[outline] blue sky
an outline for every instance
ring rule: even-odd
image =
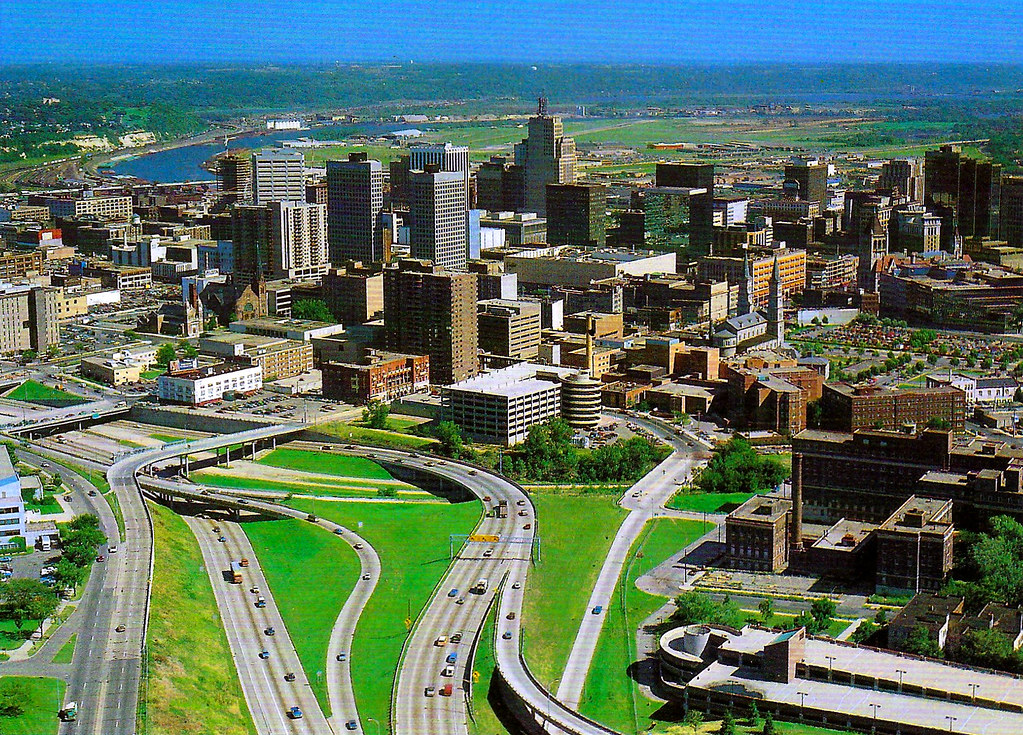
[[[137,63],[222,62],[444,61],[672,63],[677,62],[863,62],[962,61],[1023,63],[1023,2],[1019,0],[631,0],[480,0],[472,3],[449,0],[394,0],[388,3],[316,0],[0,0],[0,63],[53,61]]]

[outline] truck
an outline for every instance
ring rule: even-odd
[[[78,708],[76,702],[68,702],[58,713],[58,715],[61,720],[65,722],[71,722],[77,720]]]
[[[234,584],[242,584],[242,575],[241,571],[242,567],[242,563],[235,561],[231,561],[231,582]]]
[[[500,500],[496,508],[496,518],[508,518],[508,504],[507,500]]]
[[[488,589],[489,583],[487,578],[480,578],[476,583],[471,590],[471,592],[482,595],[486,593]]]

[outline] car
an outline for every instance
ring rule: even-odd
[[[260,593],[260,589],[258,586],[254,586],[250,588],[250,592],[254,594],[258,594]]]
[[[348,720],[345,724],[346,729],[350,731],[355,731],[358,727],[357,721],[353,719],[354,720]]]
[[[506,615],[506,619],[510,620],[514,620],[516,618],[516,614],[513,610]]]
[[[256,601],[255,606],[257,608],[262,609],[266,607],[266,602],[264,599],[260,599]]]
[[[330,445],[322,445],[321,448],[322,451],[330,451],[332,450],[332,446]]]
[[[601,614],[601,613],[603,609],[602,605],[597,605],[592,608],[592,614],[597,615]]]
[[[460,643],[462,639],[462,635],[459,631],[450,636],[449,640],[452,644],[456,644]]]
[[[296,680],[296,676],[293,672],[289,672],[285,674],[284,679],[287,682],[293,682]]]
[[[113,554],[117,553],[117,545],[113,545],[108,547],[108,554]]]
[[[226,537],[224,536],[219,536],[218,541],[222,543],[225,543],[226,541]]]
[[[493,556],[494,550],[493,548],[489,548],[485,550],[484,551],[482,555],[485,558],[489,558]]]
[[[334,529],[333,533],[337,535],[342,535],[343,533],[343,529],[339,527]]]
[[[453,598],[458,596],[458,589],[456,588],[452,588],[447,594],[448,598]]]
[[[288,717],[292,719],[300,719],[303,717],[303,713],[301,709],[297,706],[292,706],[288,711]]]
[[[441,676],[446,677],[452,677],[454,674],[454,665],[446,665],[441,671]]]
[[[95,490],[89,490],[87,494],[91,497],[96,497],[99,493]]]
[[[442,635],[435,639],[434,645],[438,647],[442,647],[446,645],[448,640],[447,636]]]
[[[517,581],[515,581],[512,585],[513,590],[514,589],[520,589],[522,585],[521,586],[521,582]]]
[[[477,471],[473,469],[471,470],[469,470],[468,473],[471,476],[475,476],[477,475]]]
[[[365,547],[362,543],[356,542],[357,543],[353,544],[353,548],[356,550],[361,550]]]
[[[519,499],[516,504],[517,505],[521,507],[526,505],[526,501],[523,499]]]
[[[340,662],[344,662],[347,661],[347,653],[345,652],[341,652],[337,654],[336,655],[336,661]]]
[[[512,637],[512,633],[509,631],[505,631],[501,637],[505,640],[510,640]]]
[[[424,696],[431,697],[435,696],[436,692],[436,687],[432,686],[427,686],[424,691]]]
[[[270,655],[269,651],[265,649],[262,649],[258,655],[259,657],[260,658],[264,660],[269,659]]]
[[[483,499],[485,503],[486,502],[490,502],[492,499],[490,495],[485,495]]]
[[[523,529],[526,530],[532,529],[531,528],[531,524],[529,523],[527,523],[523,525]]]
[[[521,517],[527,517],[528,515],[527,511],[524,510],[520,510],[517,514]]]
[[[245,499],[238,499],[237,503],[238,502],[240,504],[248,504],[249,501]]]
[[[465,599],[464,597],[460,597],[456,600],[456,604],[461,605],[465,603]]]
[[[121,632],[125,632],[126,628],[125,624],[120,624],[116,626],[115,631],[120,633]]]
[[[104,562],[106,558],[104,555],[98,555],[96,558],[96,562]]]
[[[368,573],[366,573],[362,575],[362,580],[369,580],[371,579],[371,575]]]
[[[275,631],[274,627],[271,626],[264,629],[264,634],[267,636],[273,636],[275,635]]]
[[[4,557],[0,557],[0,563],[3,563],[8,564],[13,562],[13,558],[9,556],[2,556]]]
[[[221,529],[220,528],[218,525],[214,525],[212,530],[213,530],[214,533],[218,533],[219,534]]]

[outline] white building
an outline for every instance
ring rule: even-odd
[[[268,149],[252,155],[253,198],[254,204],[261,205],[271,201],[305,201],[305,172],[304,156],[301,151],[288,149]]]
[[[162,401],[198,406],[221,400],[227,392],[250,393],[257,391],[262,387],[262,369],[259,365],[251,366],[241,363],[229,363],[225,362],[160,376],[158,380],[158,397]]]
[[[927,387],[937,387],[950,385],[963,391],[966,395],[966,405],[969,407],[977,405],[994,405],[1012,402],[1019,385],[1012,376],[992,377],[985,378],[953,373],[937,374],[927,376]]]
[[[9,543],[13,537],[20,536],[24,537],[26,533],[25,505],[22,495],[22,486],[21,481],[12,464],[8,450],[0,447],[0,543]]]
[[[441,389],[441,417],[457,424],[467,436],[474,440],[510,446],[524,441],[531,426],[561,417],[561,378],[576,372],[572,369],[521,363],[509,367],[482,374]]]

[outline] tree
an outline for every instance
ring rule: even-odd
[[[58,599],[53,590],[35,579],[20,578],[11,580],[0,585],[0,615],[13,622],[19,631],[26,620],[43,620],[51,616],[58,606]]]
[[[762,735],[777,735],[777,732],[773,717],[770,711],[768,711],[765,716],[764,721],[764,725],[762,731]]]
[[[754,699],[751,703],[748,722],[750,725],[754,727],[758,725],[761,719],[757,703]]]
[[[827,623],[835,613],[837,606],[835,602],[828,598],[818,598],[811,603],[810,614],[817,620]]]
[[[83,580],[85,575],[85,568],[77,565],[69,559],[62,557],[57,563],[54,578],[59,587],[74,590],[76,590]]]
[[[770,621],[774,614],[773,600],[770,597],[766,597],[760,602],[758,606],[761,618],[765,625]]]
[[[297,319],[302,319],[327,322],[331,323],[335,322],[335,318],[326,304],[323,300],[315,299],[304,299],[296,301],[292,305],[292,316]]]
[[[25,349],[21,354],[22,360],[25,362],[30,362],[36,359],[37,355],[37,351],[30,349]]]
[[[704,721],[704,718],[702,713],[694,709],[689,709],[686,713],[683,719],[683,725],[689,727],[695,735],[698,733]]]
[[[737,735],[737,732],[735,720],[731,710],[730,709],[725,711],[718,732],[722,735]]]
[[[945,430],[951,429],[951,424],[947,419],[936,416],[932,416],[927,421],[927,428]]]
[[[457,458],[461,456],[464,450],[464,442],[460,427],[456,424],[450,421],[441,421],[434,430],[434,434],[440,443],[440,452],[445,456],[453,458]]]
[[[211,316],[206,320],[205,331],[215,331],[219,326],[216,316]]]
[[[165,367],[173,360],[177,359],[177,352],[174,346],[168,342],[159,347],[156,353],[156,360],[158,364]]]
[[[187,342],[180,346],[180,353],[185,357],[189,358],[193,358],[198,355],[198,351],[196,347],[190,343]]]
[[[389,405],[381,401],[370,401],[364,409],[362,413],[362,418],[364,423],[371,428],[380,429],[386,429],[389,410]]]
[[[937,642],[931,635],[928,629],[921,625],[913,629],[907,637],[903,649],[907,652],[922,656],[937,658],[941,656],[941,650]]]
[[[777,462],[758,454],[746,440],[738,436],[733,436],[729,441],[715,449],[713,457],[705,468],[700,472],[696,483],[701,491],[713,493],[759,492],[775,487],[787,476],[787,470]]]

